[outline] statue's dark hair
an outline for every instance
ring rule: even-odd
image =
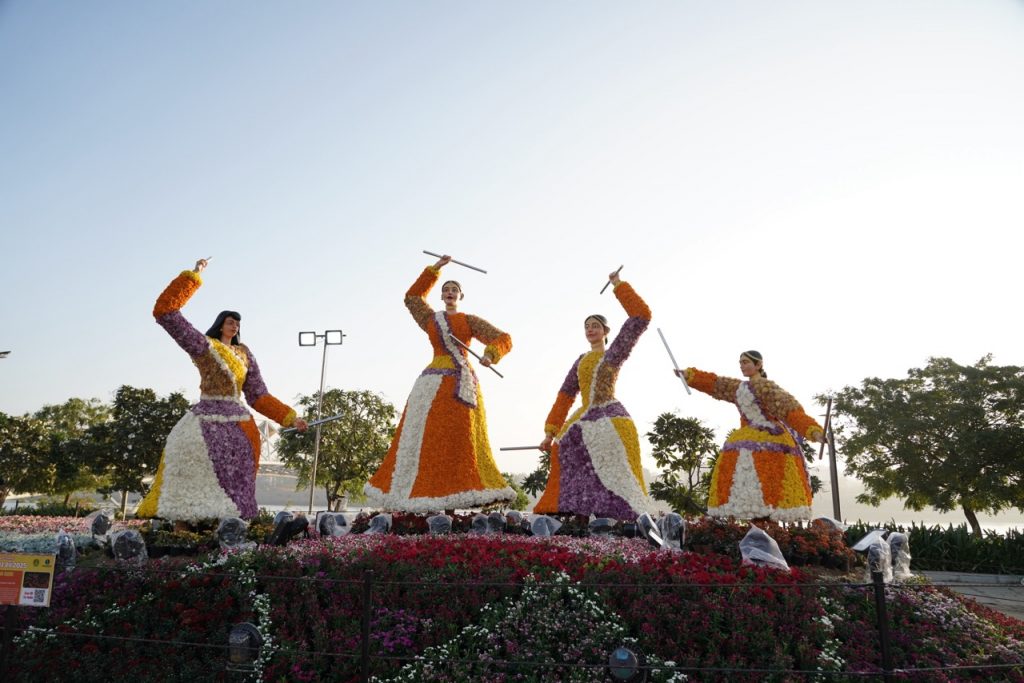
[[[242,316],[236,311],[225,310],[220,312],[212,325],[206,332],[206,336],[221,340],[221,332],[223,324],[226,318],[230,317],[240,322]],[[240,343],[239,334],[236,334],[231,340],[231,345],[237,345]]]

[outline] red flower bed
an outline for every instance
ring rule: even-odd
[[[246,621],[258,624],[268,639],[261,664],[262,680],[359,680],[363,617],[368,617],[371,670],[382,680],[409,680],[402,669],[425,652],[441,651],[458,640],[457,656],[480,659],[475,671],[496,657],[473,643],[496,643],[494,637],[465,637],[486,612],[488,624],[514,624],[519,635],[500,642],[501,657],[523,658],[528,664],[492,664],[496,671],[520,670],[525,679],[506,673],[440,676],[430,680],[561,680],[527,666],[543,644],[530,643],[530,613],[511,618],[527,584],[552,592],[545,605],[565,604],[565,628],[591,618],[602,638],[564,651],[588,658],[611,647],[609,620],[645,655],[688,671],[700,681],[805,680],[804,671],[865,673],[880,670],[872,592],[862,585],[821,585],[798,569],[788,572],[743,565],[730,556],[652,550],[642,539],[484,535],[412,536],[351,534],[341,538],[294,542],[283,549],[264,546],[185,571],[182,560],[156,560],[142,569],[115,565],[80,569],[58,577],[51,610],[21,610],[22,625],[45,630],[18,637],[9,680],[30,681],[71,676],[76,680],[216,680],[225,678],[227,634],[233,624]],[[958,598],[926,586],[908,584],[888,587],[894,662],[897,667],[1024,663],[1020,624],[965,608]],[[964,670],[950,676],[932,672],[920,680],[1023,680],[1012,670]],[[583,680],[602,680],[602,661],[573,661]],[[564,580],[600,609],[597,616],[574,613],[582,598],[570,596]],[[558,633],[558,624],[545,623],[534,632]],[[670,669],[656,672],[654,680],[670,680]],[[728,535],[715,526],[700,533]]]

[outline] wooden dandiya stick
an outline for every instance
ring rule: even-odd
[[[333,421],[341,418],[345,416],[345,413],[325,418],[320,419],[312,422],[307,423],[307,427],[312,427]],[[290,427],[285,429],[280,432],[282,434],[288,433],[293,431],[297,431],[295,427]]]
[[[449,336],[454,342],[467,351],[482,362],[483,358],[469,347],[453,335],[449,334]],[[491,370],[500,377],[504,378],[502,377],[504,376],[491,365],[486,365],[486,367]]]
[[[503,447],[499,448],[500,451],[510,451],[533,450],[540,450],[540,447],[536,445],[532,446],[525,446]]]
[[[485,270],[471,265],[451,258],[451,262],[480,272],[485,274],[488,272]],[[434,253],[423,249],[423,253],[439,258],[443,258],[443,255]]]
[[[666,349],[675,369],[679,371],[680,369],[668,344],[660,328],[656,329]],[[681,380],[688,395],[692,394],[684,375],[681,375],[677,373],[677,375]]]
[[[599,294],[603,294],[603,293],[611,283],[611,279],[609,277],[609,279],[601,289]],[[621,271],[624,266],[620,265],[618,269],[616,270],[614,274],[617,275]]]

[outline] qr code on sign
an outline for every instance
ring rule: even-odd
[[[32,603],[45,603],[46,599],[46,591],[43,589],[35,589],[33,592],[33,596]]]

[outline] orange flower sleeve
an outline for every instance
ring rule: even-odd
[[[546,420],[544,432],[546,436],[554,436],[561,428],[576,397],[560,392],[559,392]]]
[[[819,441],[823,438],[824,430],[814,419],[809,416],[801,408],[791,411],[785,418],[785,422],[789,425],[806,439],[813,441]]]
[[[554,436],[561,428],[565,421],[569,411],[580,390],[578,371],[579,364],[583,356],[579,357],[575,362],[566,377],[546,420],[544,433],[548,436]]]
[[[629,317],[635,317],[650,321],[652,313],[643,299],[639,296],[628,282],[620,281],[618,285],[614,287],[614,294],[622,305]]]
[[[473,336],[486,344],[484,354],[490,358],[492,363],[496,363],[512,349],[512,341],[510,335],[502,331],[482,318],[472,315],[467,315],[466,318]]]
[[[407,291],[405,297],[405,304],[418,326],[425,330],[434,312],[425,299],[438,280],[440,270],[428,265]]]
[[[263,415],[285,427],[289,427],[295,422],[296,416],[296,412],[291,408],[272,395],[268,393],[261,396],[252,403],[252,408]]]
[[[154,306],[153,317],[159,318],[169,313],[179,311],[190,299],[203,283],[199,274],[191,270],[186,270],[174,279],[159,296]]]
[[[692,388],[708,394],[713,394],[717,378],[716,374],[709,372],[697,370],[696,368],[687,368],[685,371],[687,384]]]
[[[719,376],[714,373],[699,370],[694,367],[685,369],[687,384],[692,388],[711,395],[714,399],[735,403],[735,393],[741,382],[737,379]]]

